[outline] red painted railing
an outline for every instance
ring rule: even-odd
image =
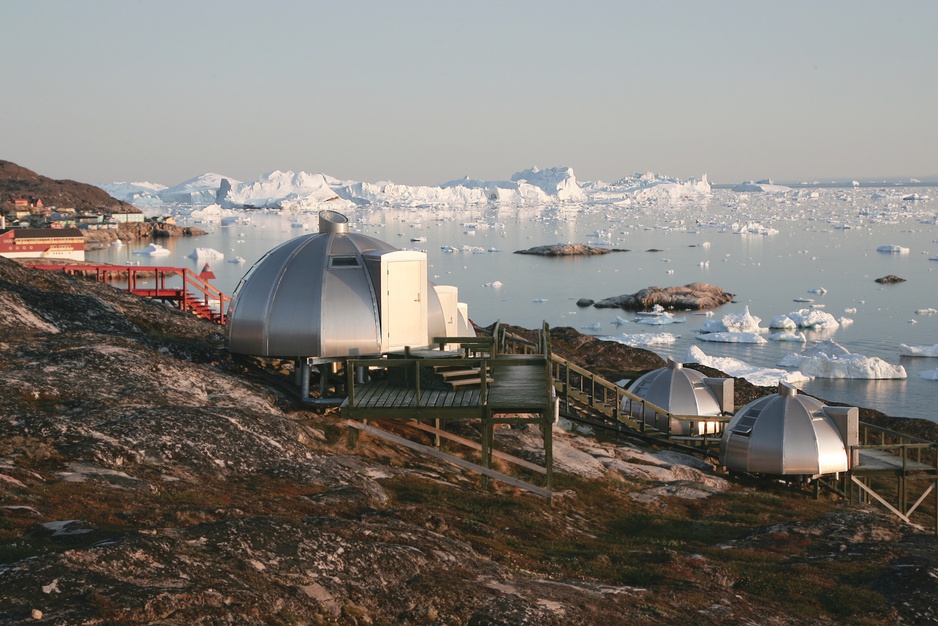
[[[182,310],[199,316],[222,325],[226,323],[226,305],[231,299],[194,272],[186,268],[159,266],[100,265],[88,264],[55,264],[27,263],[28,267],[63,272],[67,274],[93,277],[100,282],[112,283],[127,281],[127,288],[117,287],[138,295],[172,303]],[[168,279],[177,279],[181,277],[182,287],[172,287],[167,284]],[[152,288],[146,283],[152,283]]]

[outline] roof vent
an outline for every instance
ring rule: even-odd
[[[343,234],[348,232],[348,218],[344,215],[335,211],[329,210],[324,210],[319,213],[319,233]]]

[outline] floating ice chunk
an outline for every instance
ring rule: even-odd
[[[933,370],[927,370],[920,372],[920,377],[929,380],[934,380],[938,381],[938,369]]]
[[[705,241],[700,244],[700,246],[703,248],[709,248],[711,247],[711,243],[709,241]]]
[[[804,343],[806,342],[806,338],[803,332],[781,331],[783,332],[774,333],[769,336],[769,339],[773,341],[786,342],[797,342]]]
[[[675,317],[669,313],[665,312],[659,315],[639,317],[635,320],[638,324],[655,325],[665,325],[677,323],[682,323],[686,322],[686,318],[680,317]]]
[[[850,318],[844,317],[839,318],[839,323],[841,327],[846,327],[852,325],[854,322],[854,320]]]
[[[616,316],[616,317],[611,323],[616,326],[618,326],[629,323],[630,321],[620,316]]]
[[[829,313],[816,309],[800,309],[800,310],[776,317],[770,322],[770,328],[784,329],[803,328],[810,328],[815,330],[828,329],[835,329],[840,326],[839,322]]]
[[[914,357],[931,357],[938,358],[938,345],[928,346],[916,346],[904,344],[900,344],[899,349],[899,353],[901,356]]]
[[[777,363],[784,367],[797,367],[806,374],[820,378],[845,379],[902,379],[907,378],[906,370],[900,365],[892,365],[879,358],[850,353],[847,349],[831,340],[825,340],[814,344],[800,353],[790,354]]]
[[[735,234],[746,235],[751,235],[749,234],[768,236],[778,234],[778,230],[764,226],[760,223],[754,222],[749,222],[745,224],[740,224],[734,223],[731,227]]]
[[[743,333],[758,333],[766,330],[759,327],[762,318],[751,315],[747,305],[742,313],[724,315],[721,321],[709,320],[705,320],[703,324],[702,331],[708,333],[732,332]]]
[[[242,264],[246,262],[246,261],[243,257],[237,256],[227,260],[230,263]]]
[[[741,343],[762,344],[767,343],[767,340],[757,333],[753,332],[713,332],[698,335],[697,339],[710,342],[729,343]]]
[[[684,362],[693,362],[717,369],[730,376],[742,378],[756,385],[765,386],[775,386],[780,381],[792,384],[811,380],[800,371],[791,372],[779,369],[757,367],[741,360],[729,357],[712,357],[707,355],[697,346],[690,346],[684,357]]]
[[[224,254],[221,252],[212,248],[197,247],[186,258],[199,259],[220,259],[224,258]]]
[[[594,323],[590,324],[582,327],[583,330],[597,331],[601,329],[601,325],[598,321]]]
[[[819,295],[824,295],[827,293],[827,289],[822,287],[818,287],[820,288],[816,288],[810,289],[809,288],[808,293],[811,293]]]
[[[793,299],[794,302],[803,303],[813,303],[814,299],[802,297],[798,297]]]
[[[503,283],[500,281],[496,280],[496,281],[485,283],[481,286],[485,287],[489,287],[497,289],[502,287]]]
[[[135,251],[131,254],[137,255],[158,256],[163,256],[171,254],[171,251],[158,244],[151,244],[141,249]]]
[[[857,313],[857,309],[855,308],[846,308],[842,311],[846,314],[855,314]]]
[[[877,247],[877,252],[900,254],[908,254],[910,250],[908,248],[897,245],[885,245]]]
[[[916,315],[934,315],[938,314],[938,309],[930,308],[926,308],[922,309],[918,309],[914,311]]]
[[[546,298],[537,298],[532,301],[535,303],[543,303],[548,301],[548,299]]]
[[[670,333],[636,333],[632,334],[626,333],[617,336],[605,337],[603,339],[619,342],[633,347],[637,347],[657,345],[666,345],[675,343],[679,337]]]

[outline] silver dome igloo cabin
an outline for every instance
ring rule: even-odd
[[[334,211],[321,211],[319,215],[319,233],[294,238],[270,250],[245,274],[232,296],[227,320],[227,342],[230,353],[255,356],[301,359],[310,364],[336,362],[352,357],[371,356],[411,347],[429,347],[434,337],[473,336],[465,304],[457,302],[456,287],[431,285],[427,276],[427,255],[423,252],[400,250],[377,239],[348,231],[348,218]]]
[[[740,409],[726,427],[720,444],[720,463],[729,470],[774,475],[799,475],[813,477],[846,471],[851,468],[850,447],[858,444],[859,410],[855,407],[829,407],[813,397],[798,393],[797,389],[781,382],[777,393],[757,399]]]
[[[667,366],[644,374],[635,380],[626,390],[674,416],[720,416],[733,410],[734,379],[709,378],[697,370],[684,368],[681,363],[668,359]],[[662,414],[653,407],[624,396],[620,410],[651,427],[674,436],[698,436],[719,434],[723,422],[716,420],[710,421],[682,420]]]

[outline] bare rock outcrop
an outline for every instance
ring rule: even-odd
[[[613,252],[624,252],[628,250],[592,246],[585,244],[580,244],[567,243],[563,244],[557,244],[537,246],[524,250],[519,250],[514,253],[519,254],[546,256],[552,257],[563,256],[587,256],[607,254]]]
[[[881,284],[898,284],[907,280],[896,275],[891,274],[874,280],[875,282]]]
[[[604,299],[593,304],[597,308],[619,308],[632,311],[648,310],[658,304],[666,309],[691,310],[706,310],[714,308],[731,301],[735,295],[724,291],[722,288],[706,283],[693,283],[688,285],[663,288],[654,286],[643,289],[633,294],[627,294]]]

